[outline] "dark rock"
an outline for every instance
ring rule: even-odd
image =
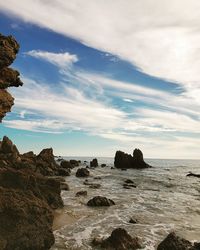
[[[60,185],[61,190],[69,191],[70,190],[69,185],[65,182],[61,182]]]
[[[112,170],[116,168],[112,167],[109,169],[113,169]]]
[[[125,169],[131,168],[140,169],[152,167],[146,163],[145,162],[143,159],[143,155],[141,151],[139,149],[135,149],[132,156],[121,151],[117,151],[115,155],[115,157],[114,164],[116,168]]]
[[[102,169],[103,168],[106,167],[106,164],[101,164]]]
[[[97,196],[88,201],[87,205],[90,206],[110,206],[115,205],[114,201],[113,201],[110,199],[105,198],[107,197]]]
[[[90,162],[90,167],[98,167],[98,162],[96,158],[91,161]]]
[[[87,196],[87,191],[80,191],[76,193],[76,197],[83,196]]]
[[[70,176],[71,170],[69,169],[59,168],[58,171],[58,175],[61,176]]]
[[[61,161],[60,165],[62,168],[71,169],[73,168],[72,164],[68,161],[64,160],[62,161]]]
[[[191,172],[189,173],[185,176],[190,177],[195,177],[200,178],[200,174],[195,174]]]
[[[72,159],[69,161],[72,166],[75,167],[79,166],[79,161]]]
[[[85,168],[82,168],[78,169],[76,173],[76,177],[88,177],[90,174],[89,170]]]
[[[0,171],[0,222],[0,244],[2,250],[23,249],[33,249],[40,250],[49,249],[54,242],[54,238],[52,230],[53,218],[53,214],[52,209],[60,208],[64,206],[60,194],[60,183],[55,180],[40,176],[35,174],[31,171],[9,169],[2,169]],[[2,242],[4,243],[2,248]]]
[[[90,185],[89,183],[89,188],[96,189],[98,189],[102,186],[100,184],[92,183]]]
[[[103,240],[97,239],[93,240],[93,244],[96,246],[98,246],[98,245],[102,248],[108,249],[119,250],[135,250],[141,248],[139,241],[137,237],[133,238],[128,234],[126,230],[121,228],[116,228],[107,239]]]
[[[157,250],[189,250],[193,247],[192,246],[191,242],[188,241],[178,236],[173,232],[172,232],[158,245]]]
[[[130,218],[129,223],[136,224],[137,222],[137,220],[133,218]]]
[[[130,179],[126,179],[124,182],[128,184],[135,184],[133,183],[135,182]]]
[[[99,180],[103,179],[102,178],[98,176],[96,177],[94,177],[94,179]]]

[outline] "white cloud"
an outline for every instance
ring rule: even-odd
[[[44,51],[38,50],[32,50],[25,53],[25,54],[36,58],[44,60],[57,66],[63,68],[69,67],[74,63],[78,61],[78,59],[77,55],[71,54],[67,52],[63,53],[56,53]]]
[[[177,82],[183,85],[188,92],[194,88],[200,89],[200,77],[199,73],[200,61],[200,52],[199,50],[200,38],[199,30],[200,26],[200,2],[197,0],[164,0],[160,1],[156,0],[142,0],[138,1],[134,0],[118,0],[114,1],[110,0],[105,1],[91,0],[84,1],[80,0],[67,1],[56,0],[52,1],[34,0],[36,1],[26,0],[16,1],[14,0],[0,1],[1,10],[11,13],[27,21],[74,38],[87,45],[115,55],[134,64],[141,70],[148,74]]]

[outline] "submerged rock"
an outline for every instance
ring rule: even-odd
[[[128,234],[126,230],[121,228],[118,228],[114,230],[108,238],[104,240],[102,238],[102,240],[98,238],[99,239],[94,239],[92,243],[94,244],[92,245],[98,246],[98,245],[102,248],[108,249],[119,250],[135,250],[141,248],[139,241],[137,237],[133,238]]]
[[[87,191],[80,191],[76,193],[76,197],[83,196],[87,196]]]
[[[114,201],[105,197],[99,196],[97,196],[88,201],[87,205],[90,206],[110,206],[115,205]]]
[[[76,177],[88,177],[90,174],[89,170],[85,168],[79,168],[76,173]]]
[[[60,165],[62,168],[71,169],[73,168],[73,165],[69,162],[70,161],[62,160],[60,164]]]
[[[145,162],[143,159],[143,155],[141,151],[142,150],[136,149],[133,152],[133,156],[132,156],[121,151],[117,151],[115,155],[114,164],[116,168],[125,169],[129,168],[133,168],[140,169],[152,167],[146,163]]]
[[[200,178],[200,174],[195,174],[191,172],[189,173],[185,176],[190,177],[195,177]]]
[[[69,161],[72,166],[75,167],[79,166],[80,161],[79,161],[72,159]]]

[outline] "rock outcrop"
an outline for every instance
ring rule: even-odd
[[[4,36],[0,34],[0,121],[1,123],[3,117],[5,116],[7,112],[10,112],[12,105],[13,107],[14,102],[14,98],[8,93],[7,88],[10,87],[17,87],[22,85],[23,84],[20,79],[19,76],[19,72],[8,67],[15,59],[19,49],[19,45],[15,39],[11,36]]]
[[[189,241],[178,236],[173,232],[172,232],[158,245],[157,250],[199,250],[200,248],[200,243],[195,243],[193,244]]]
[[[133,156],[129,154],[127,154],[121,151],[117,151],[115,155],[114,164],[116,168],[125,169],[129,168],[142,169],[152,167],[146,163],[143,158],[143,154],[141,150],[137,149],[136,148],[133,152]]]
[[[86,168],[79,168],[76,173],[76,177],[88,177],[90,174],[89,170]]]
[[[127,249],[135,250],[141,248],[139,241],[137,237],[134,238],[129,235],[125,229],[121,228],[114,229],[110,236],[106,239],[105,240],[101,239],[94,239],[92,243],[93,243],[94,246],[100,246],[100,247],[105,249],[122,250],[129,250]]]
[[[98,167],[98,161],[95,157],[91,162],[90,160],[90,167]]]

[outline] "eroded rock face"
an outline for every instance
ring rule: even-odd
[[[115,157],[114,164],[116,168],[127,169],[127,168],[131,168],[140,169],[152,167],[146,163],[143,159],[143,154],[141,150],[137,149],[136,148],[133,152],[133,156],[129,154],[127,154],[121,151],[117,151],[115,155]]]
[[[93,245],[97,245],[96,246],[100,245],[100,247],[105,249],[122,250],[129,250],[127,249],[135,250],[141,248],[139,241],[137,237],[133,238],[129,235],[125,229],[121,228],[116,228],[107,239],[103,240],[93,240]]]
[[[54,237],[52,231],[53,217],[53,213],[52,209],[63,207],[63,203],[60,194],[60,183],[52,179],[36,175],[30,171],[15,170],[10,168],[4,169],[3,167],[0,171],[0,222],[0,245],[2,250],[24,249],[25,250],[31,249],[42,250],[49,249],[54,242]]]
[[[19,77],[19,72],[8,67],[15,59],[19,49],[19,45],[15,39],[11,36],[4,36],[0,34],[0,123],[6,114],[6,113],[11,111],[10,110],[14,103],[14,98],[8,93],[6,89],[9,87],[17,87],[22,85],[23,84]]]

